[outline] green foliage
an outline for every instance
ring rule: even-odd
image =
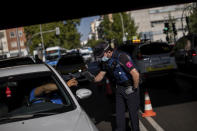
[[[105,15],[103,20],[100,25],[100,29],[99,33],[103,34],[102,35],[102,39],[106,40],[108,41],[113,40],[117,42],[117,44],[119,44],[123,43],[123,36],[122,25],[120,13],[114,13],[116,14],[112,14],[112,16],[113,22],[110,21],[108,15]],[[121,13],[123,20],[123,25],[125,30],[125,34],[127,31],[128,35],[126,36],[127,40],[131,40],[133,35],[134,36],[137,35],[136,30],[137,32],[137,27],[136,27],[133,19],[131,19],[130,15],[126,13]]]
[[[62,21],[43,24],[42,25],[42,30],[43,32],[51,30],[55,30],[56,26],[60,28],[60,35],[57,36],[55,32],[45,33],[43,33],[44,44],[45,48],[53,46],[59,46],[63,47],[67,49],[77,48],[80,47],[80,39],[81,35],[77,30],[77,26],[81,25],[80,24],[80,20],[78,19],[74,19],[76,20],[69,20],[64,24]],[[31,38],[33,34],[41,32],[40,31],[40,25],[34,25],[30,26],[24,27],[27,40],[27,41]],[[30,47],[31,53],[37,46],[38,48],[39,43],[41,43],[41,38],[40,34],[32,38],[31,44]]]
[[[105,41],[103,40],[98,40],[90,39],[92,40],[88,40],[87,46],[89,46],[93,48],[95,46],[99,43]]]
[[[176,43],[174,47],[175,52],[177,50],[184,49],[185,46],[187,42],[187,38],[185,37],[181,37]]]
[[[194,8],[193,12],[189,18],[190,25],[189,23],[190,26],[191,32],[192,33],[193,33],[197,34],[197,7],[195,8]]]

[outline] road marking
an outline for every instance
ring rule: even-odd
[[[148,122],[152,125],[155,130],[156,128],[156,131],[164,131],[164,129],[160,126],[159,125],[152,117],[145,117],[143,118],[147,119]],[[140,112],[141,113],[142,113],[141,109]]]
[[[140,131],[148,131],[145,127],[139,119],[139,125]]]
[[[177,71],[176,75],[188,77],[192,78],[197,79],[197,76],[186,73],[178,72]]]
[[[139,119],[139,125],[140,131],[148,131],[141,121]],[[126,117],[129,117],[129,113],[127,111],[125,114]],[[131,126],[130,123],[132,122],[129,122],[130,127]],[[129,119],[129,121],[130,121],[130,120]]]

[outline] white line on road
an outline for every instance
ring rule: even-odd
[[[145,126],[144,126],[143,123],[139,120],[139,128],[140,128],[140,131],[148,131]],[[129,117],[129,113],[127,112],[125,114],[126,117]],[[130,120],[129,120],[130,121]],[[130,123],[129,123],[130,124]],[[130,126],[131,126],[131,125]]]
[[[139,119],[139,125],[140,131],[148,131],[145,127]]]
[[[145,117],[146,120],[147,118],[147,120],[153,127],[154,129],[155,127],[156,131],[164,131],[164,130],[153,118],[149,117]],[[140,112],[141,113],[142,113],[141,109]]]

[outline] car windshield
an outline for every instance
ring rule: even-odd
[[[9,122],[3,119],[9,116],[13,118],[14,116],[27,115],[34,115],[40,113],[48,112],[53,113],[59,113],[71,110],[74,108],[71,100],[70,97],[67,92],[65,92],[61,86],[51,72],[42,72],[40,73],[26,74],[9,77],[0,78],[0,123],[2,123]]]
[[[143,56],[144,55],[153,55],[160,54],[169,53],[171,50],[170,46],[166,44],[156,43],[152,44],[143,45],[140,49],[140,50]]]
[[[50,51],[46,51],[46,59],[49,60],[57,60],[55,59],[59,58],[59,54],[58,50],[52,50]]]

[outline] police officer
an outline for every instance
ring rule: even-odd
[[[124,52],[119,51],[115,49],[112,49],[110,45],[104,42],[97,45],[94,49],[94,53],[97,58],[101,58],[101,60],[108,66],[103,66],[103,67],[96,77],[95,77],[91,74],[86,72],[85,76],[95,82],[99,82],[103,79],[106,74],[107,71],[110,71],[113,75],[116,81],[116,117],[117,131],[125,131],[126,124],[125,121],[125,109],[126,105],[128,106],[129,116],[130,114],[131,123],[133,131],[139,131],[139,120],[138,116],[139,102],[139,74],[135,67],[132,61],[131,57]]]

